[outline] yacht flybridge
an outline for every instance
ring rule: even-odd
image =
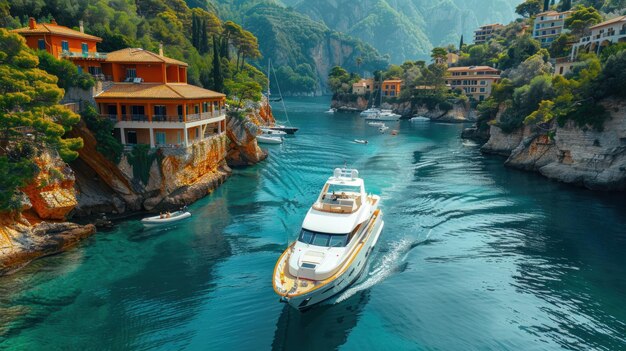
[[[381,209],[379,209],[380,199],[378,195],[366,194],[363,179],[359,178],[358,170],[337,168],[326,183],[317,199],[306,215],[298,239],[287,248],[276,263],[273,276],[273,286],[276,293],[281,296],[281,301],[299,309],[306,309],[339,293],[356,281],[362,272],[384,226]]]

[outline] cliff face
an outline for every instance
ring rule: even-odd
[[[265,159],[268,155],[258,145],[256,139],[256,135],[261,134],[260,125],[273,125],[275,122],[271,108],[265,99],[262,103],[249,106],[248,112],[241,116],[233,114],[227,115],[227,127],[226,131],[230,142],[226,159],[229,166],[234,167],[246,166],[255,164]]]
[[[510,134],[505,134],[497,126],[492,126],[490,138],[481,150],[490,153],[495,153],[507,156],[506,165],[517,168],[532,171],[536,171],[549,178],[564,182],[599,190],[626,190],[626,101],[613,99],[602,102],[604,106],[611,114],[611,118],[605,122],[603,132],[580,128],[571,122],[566,123],[562,128],[554,124],[550,127],[555,131],[553,138],[548,137],[545,132],[532,130],[527,127]]]
[[[40,171],[32,182],[21,190],[26,196],[22,213],[13,214],[5,213],[0,213],[0,275],[5,274],[25,265],[32,260],[42,256],[53,254],[64,250],[84,238],[95,233],[95,227],[91,225],[83,226],[64,221],[77,204],[74,188],[75,177],[71,168],[60,159],[56,153],[45,152],[35,160]]]

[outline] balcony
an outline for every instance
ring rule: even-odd
[[[60,56],[64,58],[71,59],[89,59],[102,60],[106,60],[108,54],[104,53],[94,52],[77,52],[63,51]]]
[[[226,111],[225,108],[221,110],[216,110],[212,113],[210,112],[194,114],[187,114],[186,123],[199,121],[219,117],[225,115]],[[152,115],[152,123],[166,122],[173,123],[183,123],[183,115]],[[128,122],[149,122],[149,117],[146,115],[141,115],[137,114],[135,115],[127,115],[121,116],[121,121]],[[118,122],[116,115],[106,114],[101,114],[101,117],[109,119],[114,122]]]

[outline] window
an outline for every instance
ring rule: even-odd
[[[126,71],[126,77],[129,78],[136,78],[136,69],[134,68],[127,68]]]
[[[81,45],[82,49],[82,53],[84,54],[88,53],[88,44],[86,43],[82,43]]]
[[[203,102],[203,112],[209,112],[208,102],[207,104],[207,102]]]
[[[157,116],[165,116],[166,114],[166,106],[164,105],[155,105],[154,108],[154,115]]]
[[[156,134],[156,144],[159,145],[166,144],[166,133],[164,132],[157,131]]]
[[[68,42],[64,40],[64,41],[61,42],[62,50],[62,51],[67,52],[69,51],[69,46]]]
[[[482,80],[480,81],[480,85],[486,85],[486,81]]]
[[[195,105],[194,106],[194,113],[197,114],[199,113],[199,105],[197,104]]]
[[[199,127],[196,127],[195,130],[195,138],[198,139],[199,137],[199,129],[200,131]]]
[[[101,67],[95,66],[89,66],[88,68],[88,72],[93,75],[98,75],[102,73],[101,71]]]
[[[39,39],[38,42],[38,49],[40,50],[44,50],[46,49],[45,40],[43,39]]]
[[[480,92],[483,93],[485,92],[485,88],[480,88]]]
[[[297,241],[317,246],[330,247],[345,247],[348,243],[348,234],[330,234],[315,232],[304,229],[302,229],[300,236]]]

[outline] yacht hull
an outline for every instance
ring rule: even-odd
[[[376,218],[372,232],[367,239],[365,244],[356,256],[350,266],[343,274],[339,275],[332,281],[320,288],[305,294],[289,297],[283,295],[279,301],[287,303],[293,307],[300,310],[305,310],[330,298],[342,292],[351,286],[355,282],[356,282],[364,270],[368,260],[372,253],[384,226],[384,221],[381,215]]]

